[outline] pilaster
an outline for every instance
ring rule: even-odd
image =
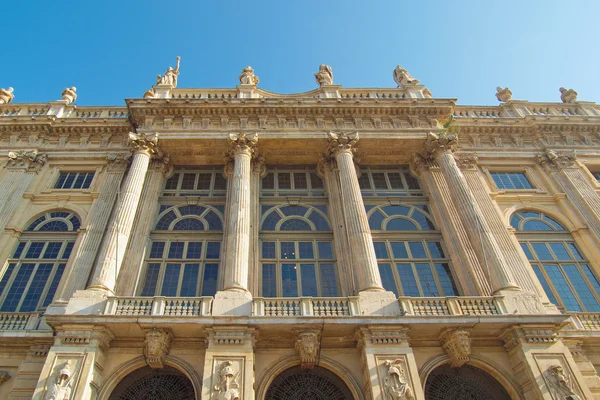
[[[8,397],[9,400],[18,400],[31,399],[34,392],[50,348],[50,344],[44,344],[40,343],[31,346],[25,359],[18,368],[18,372],[10,379],[14,379],[10,393]]]
[[[359,327],[356,331],[356,336],[358,347],[361,353],[361,358],[363,373],[363,389],[366,399],[372,400],[387,399],[411,399],[424,400],[424,395],[415,358],[412,349],[408,343],[408,328],[400,325],[393,326],[389,325],[383,326],[370,325]]]

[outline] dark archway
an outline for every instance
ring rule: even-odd
[[[192,382],[182,373],[176,369],[168,366],[161,369],[153,369],[149,367],[145,367],[134,371],[125,377],[115,388],[109,398],[109,400],[195,400],[196,397]]]
[[[425,386],[425,400],[512,400],[502,385],[491,376],[482,370],[469,365],[466,365],[459,368],[453,368],[446,364],[433,370],[428,377]]]
[[[285,371],[274,379],[266,393],[265,400],[354,400],[350,390],[342,380],[335,374],[324,368],[317,367],[312,370],[304,370],[297,366]]]

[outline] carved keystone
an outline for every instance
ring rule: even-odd
[[[320,347],[320,334],[316,331],[305,331],[300,333],[295,345],[295,348],[301,360],[301,369],[313,369],[317,360]]]
[[[470,361],[471,347],[470,345],[471,341],[470,336],[468,331],[460,328],[456,329],[449,328],[442,331],[439,338],[443,348],[450,358],[450,365],[454,368],[458,368]]]
[[[146,359],[146,363],[152,368],[158,369],[164,367],[164,361],[170,349],[172,338],[172,334],[170,331],[163,329],[157,329],[155,328],[146,333],[146,338],[144,342],[144,355]]]

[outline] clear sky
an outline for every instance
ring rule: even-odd
[[[433,97],[456,98],[460,104],[496,104],[495,86],[509,86],[515,99],[534,101],[560,101],[558,87],[574,88],[579,94],[579,100],[600,102],[600,1],[533,0],[423,1],[380,0],[178,1],[156,0],[38,1],[14,0],[2,5],[2,55],[0,61],[0,87],[15,87],[15,102],[45,102],[58,99],[64,87],[77,86],[79,105],[123,105],[125,98],[138,98],[155,83],[156,75],[175,63],[176,55],[182,56],[179,88],[233,88],[239,83],[237,78],[243,67],[250,64],[260,78],[259,88],[282,93],[304,92],[318,87],[313,76],[321,63],[333,66],[334,83],[349,87],[395,87],[391,72],[399,63],[433,92]]]

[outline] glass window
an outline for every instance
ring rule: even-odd
[[[54,186],[55,189],[88,189],[94,177],[94,172],[60,172],[59,177]]]
[[[597,181],[600,182],[600,172],[596,171],[593,171],[592,174]]]
[[[176,168],[173,175],[166,181],[162,196],[198,196],[221,197],[226,195],[226,179],[223,174],[223,167],[216,167],[199,170],[190,170],[182,168]]]
[[[260,196],[311,196],[322,197],[326,196],[323,180],[318,176],[315,168],[311,166],[271,166],[267,168],[267,173],[261,181],[261,187]]]
[[[423,196],[424,194],[418,179],[413,175],[407,167],[389,167],[361,166],[360,171],[359,184],[363,196]]]
[[[534,188],[528,179],[525,173],[513,172],[492,172],[491,175],[498,189],[532,189]]]

